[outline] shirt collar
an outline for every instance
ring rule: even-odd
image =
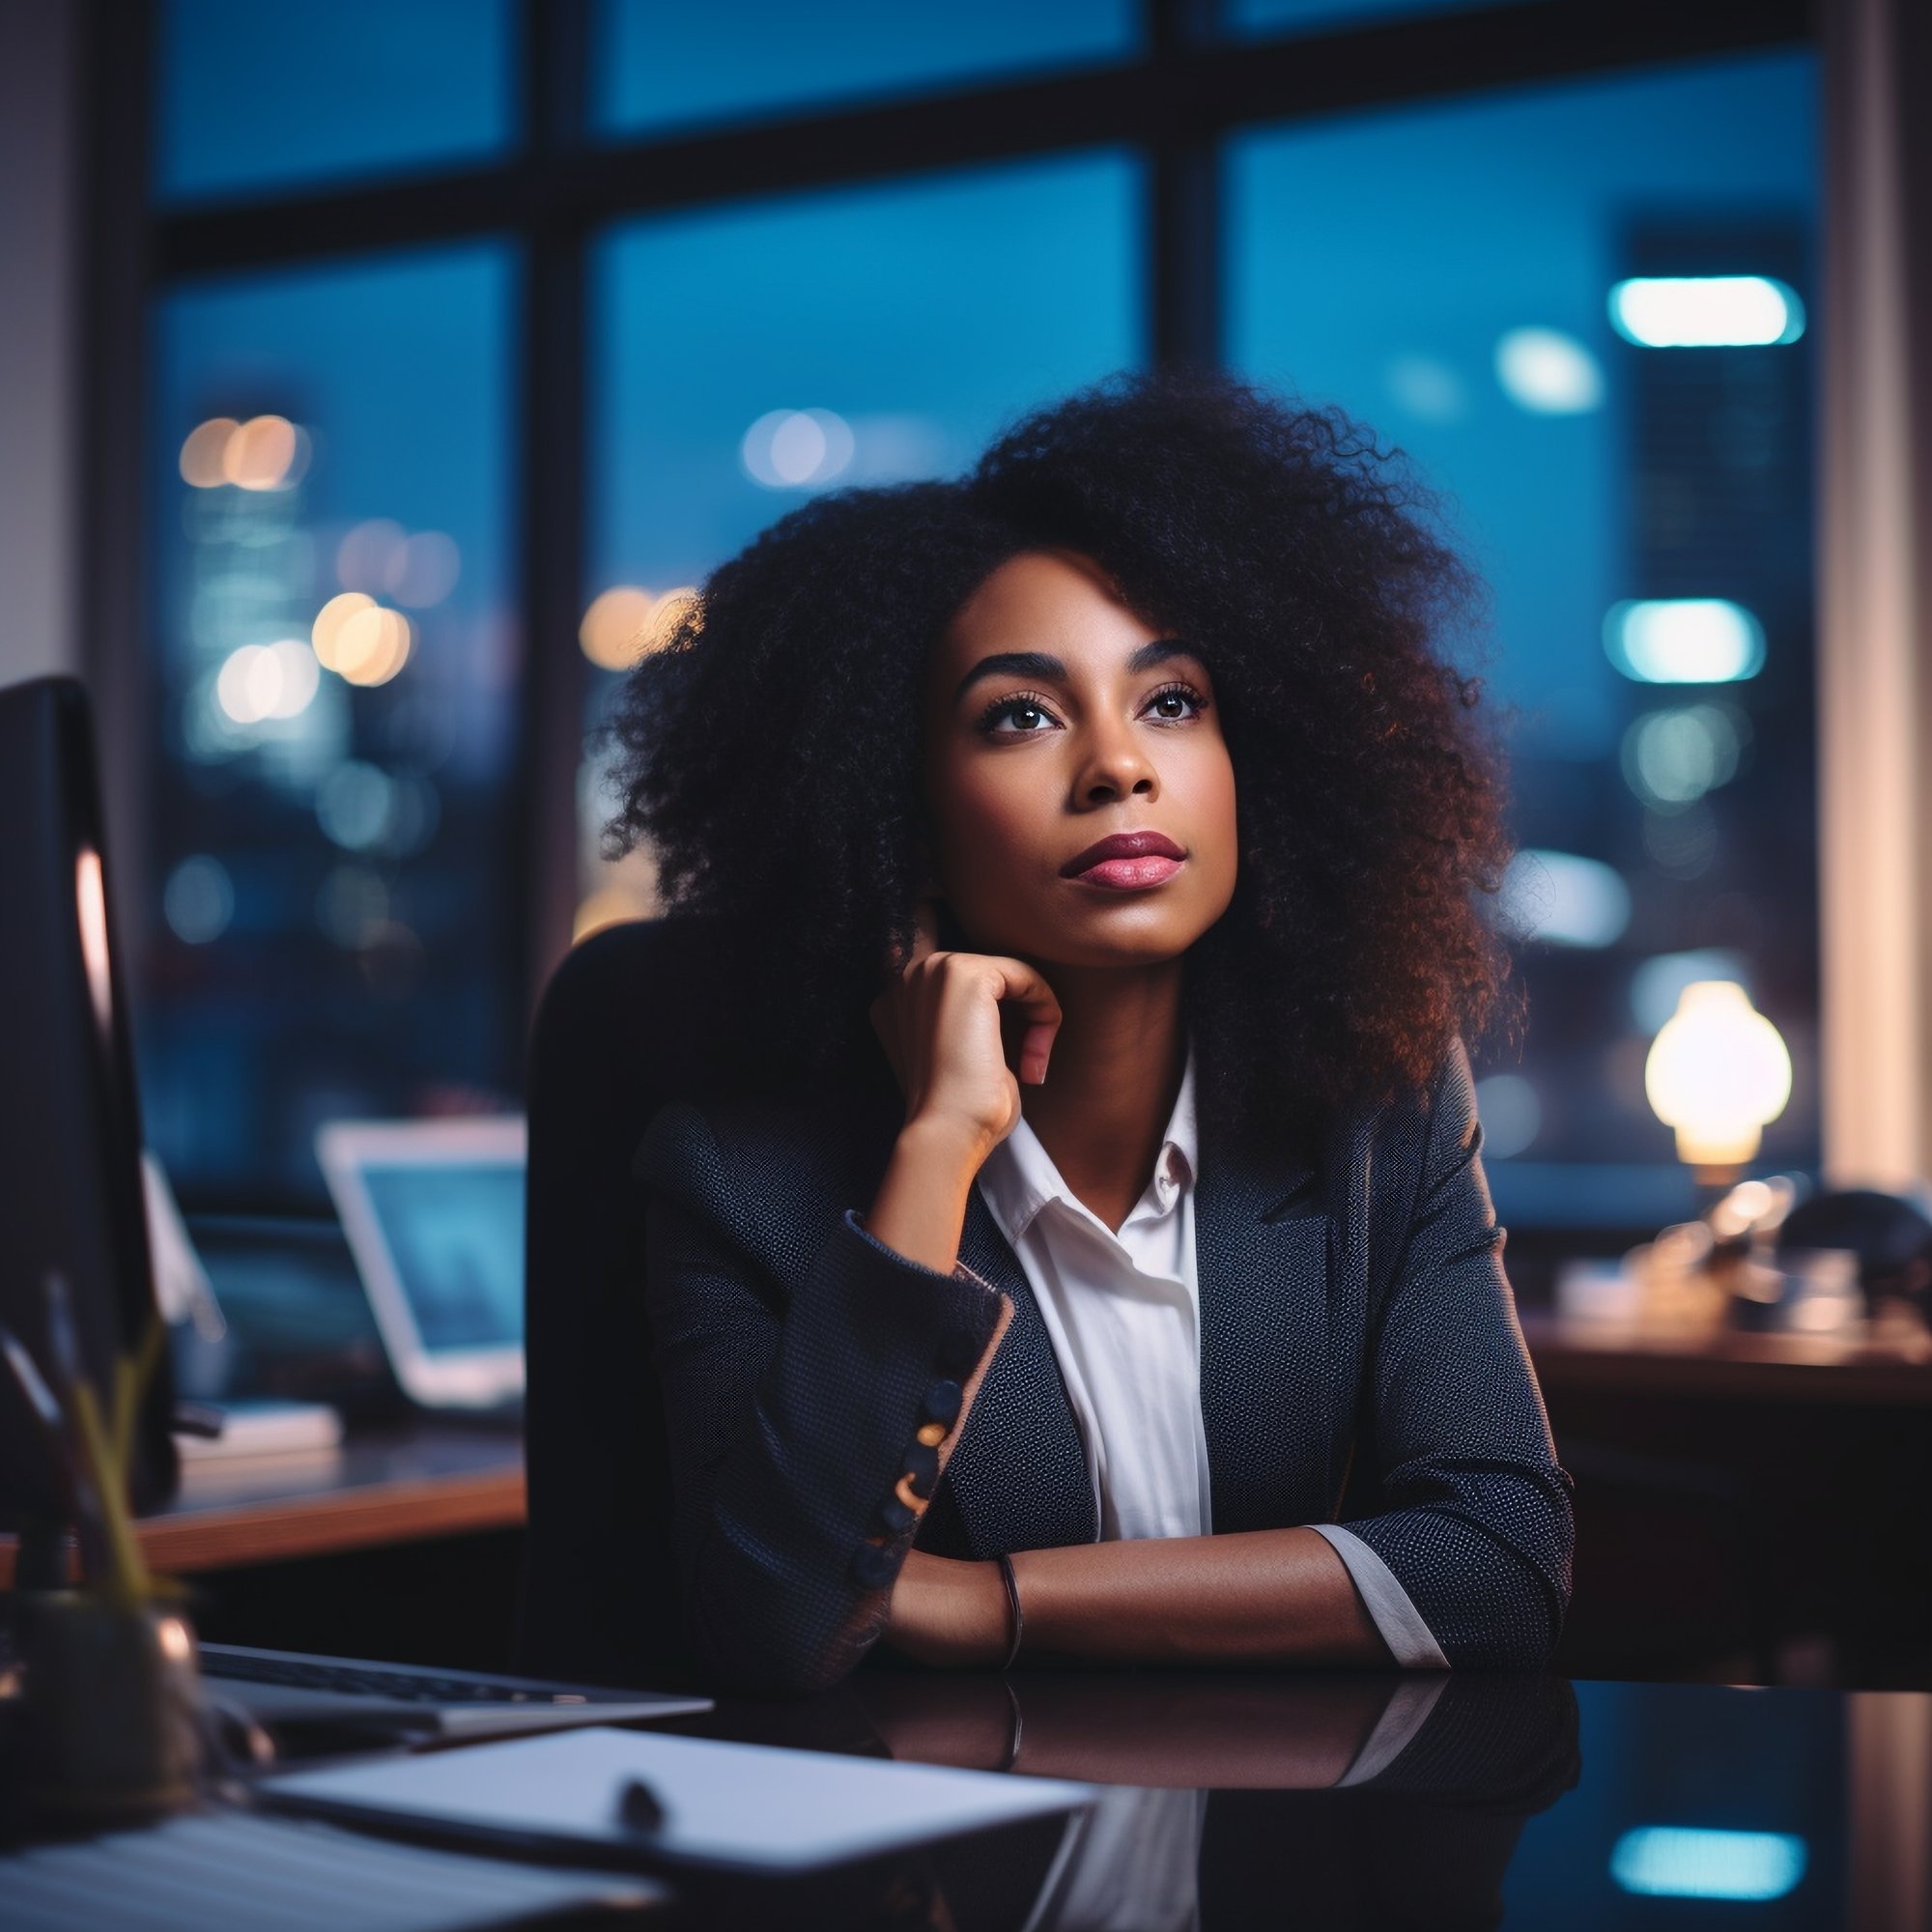
[[[1037,1134],[1023,1116],[1007,1137],[992,1151],[980,1170],[979,1179],[983,1195],[1009,1244],[1016,1245],[1040,1210],[1052,1200],[1076,1201]],[[1196,1056],[1190,1036],[1182,1079],[1154,1165],[1153,1178],[1163,1208],[1171,1203],[1174,1189],[1191,1186],[1198,1169],[1198,1130],[1196,1107]]]

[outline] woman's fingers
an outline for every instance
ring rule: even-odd
[[[997,996],[1002,1005],[1009,1005],[1023,1016],[1024,1026],[1019,1048],[1020,1077],[1031,1085],[1044,1083],[1052,1046],[1064,1015],[1056,996],[1039,972],[1020,959],[992,955],[989,962],[1000,969],[1004,984]]]
[[[1016,1080],[1042,1085],[1063,1015],[1059,1001],[1037,969],[1019,957],[938,949],[938,901],[923,897],[915,907],[913,947],[904,966],[889,971],[869,1009],[871,1021],[907,1101],[908,1120],[927,1114],[968,1123],[975,1132],[1004,1139],[1019,1116]],[[1004,1023],[1009,1012],[1019,1022],[1017,1068],[1009,1069]]]

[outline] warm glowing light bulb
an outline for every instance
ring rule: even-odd
[[[1660,1031],[1645,1062],[1645,1093],[1659,1119],[1675,1129],[1679,1159],[1699,1166],[1737,1166],[1757,1153],[1763,1126],[1783,1112],[1791,1091],[1791,1061],[1783,1040],[1771,1021],[1755,1010],[1744,986],[1730,980],[1696,980],[1684,987],[1675,1012]]]

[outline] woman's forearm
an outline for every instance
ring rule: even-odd
[[[1334,1547],[1309,1527],[1185,1538],[1132,1540],[1048,1548],[1016,1554],[1012,1560],[1025,1618],[1025,1649],[1122,1662],[1389,1664],[1391,1658]]]
[[[1188,1538],[1127,1540],[1018,1552],[1011,1558],[1025,1618],[1024,1655],[1097,1659],[1121,1663],[1388,1664],[1393,1661],[1337,1552],[1315,1529],[1301,1527]],[[895,1599],[888,1642],[928,1662],[972,1665],[996,1664],[1007,1651],[1009,1610],[992,1565],[925,1558],[910,1562]]]
[[[900,1131],[865,1223],[867,1233],[903,1256],[940,1273],[951,1273],[955,1266],[970,1189],[988,1150],[967,1131],[936,1121],[915,1121]]]

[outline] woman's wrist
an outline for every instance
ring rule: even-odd
[[[968,1194],[987,1149],[979,1145],[969,1125],[936,1117],[921,1117],[902,1126],[865,1225],[868,1234],[903,1256],[939,1273],[951,1273],[956,1263]]]
[[[997,1668],[1007,1655],[1009,1639],[1009,1601],[998,1564],[991,1560],[946,1559],[914,1550],[902,1569],[891,1601],[887,1637],[894,1647],[925,1663],[965,1668]]]
[[[971,1183],[997,1140],[980,1125],[954,1116],[923,1112],[909,1119],[900,1128],[895,1151],[920,1166]]]

